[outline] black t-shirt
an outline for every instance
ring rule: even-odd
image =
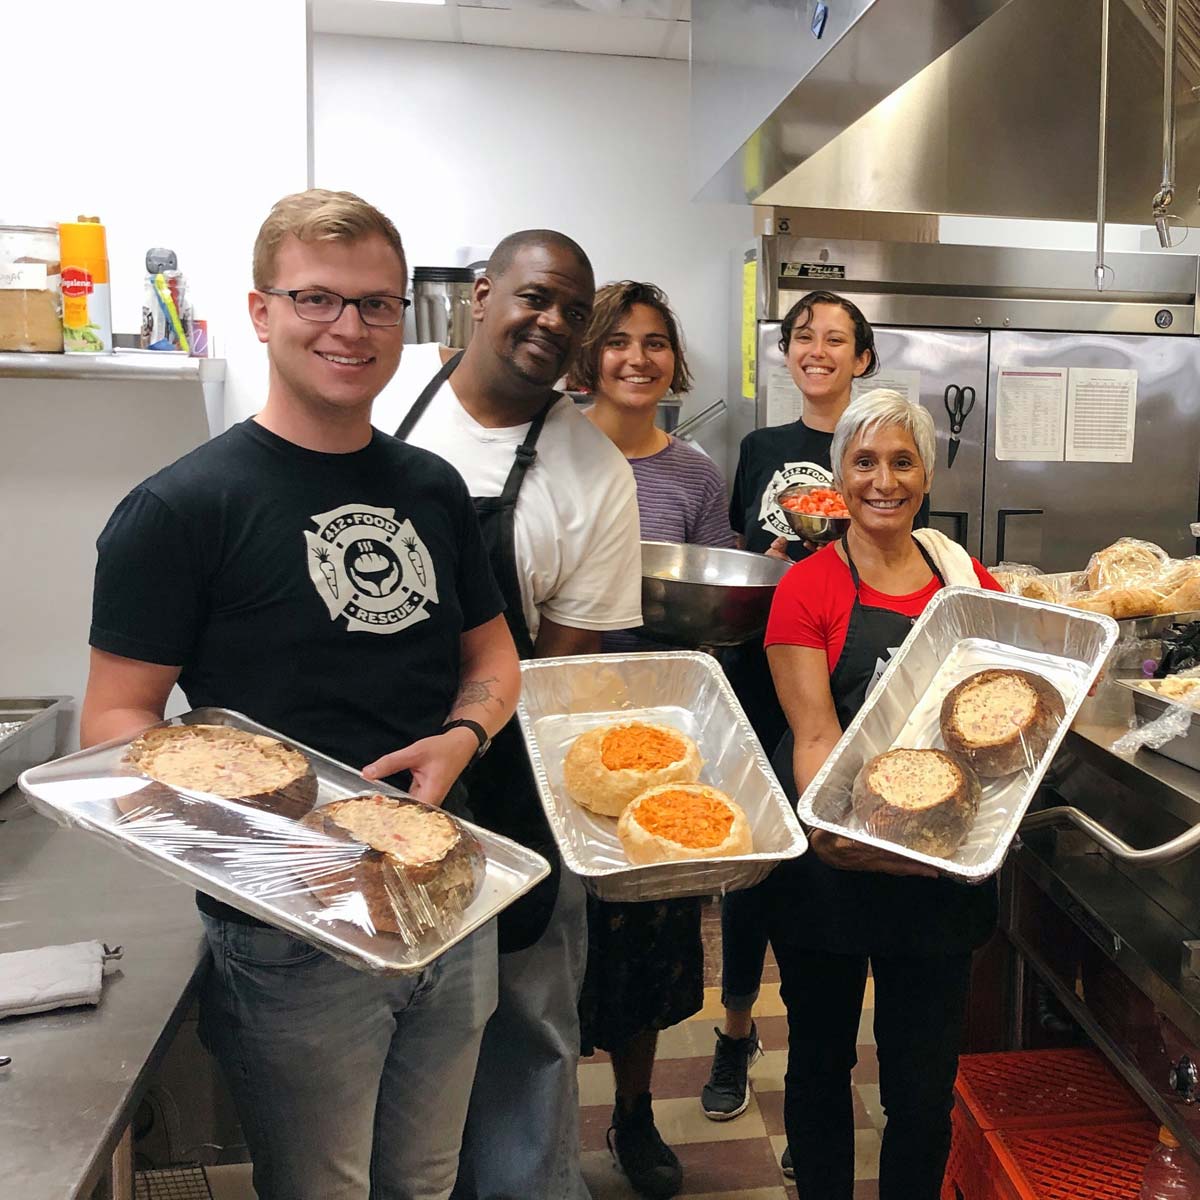
[[[794,484],[832,485],[830,449],[833,433],[811,429],[801,419],[786,425],[763,428],[750,432],[741,443],[730,505],[730,521],[734,530],[744,538],[746,550],[764,552],[776,537],[783,536],[789,540],[789,556],[798,561],[809,554],[773,500],[780,490]],[[929,501],[927,496],[913,526],[921,529],[928,525]]]
[[[741,442],[730,505],[730,524],[743,537],[746,550],[763,553],[779,535],[789,539],[788,554],[795,561],[811,553],[789,526],[773,499],[782,488],[799,483],[832,486],[830,450],[834,434],[809,428],[801,419],[789,424],[753,430]],[[754,639],[721,654],[722,666],[750,721],[768,753],[772,752],[788,725],[778,701],[761,639]],[[916,529],[929,524],[929,499],[927,495],[913,523]]]
[[[459,686],[460,636],[503,611],[469,495],[459,474],[439,457],[376,431],[364,450],[330,455],[300,448],[249,420],[207,443],[138,486],[120,503],[99,538],[90,644],[99,649],[141,661],[182,667],[179,683],[192,707],[227,707],[356,768],[440,729]]]

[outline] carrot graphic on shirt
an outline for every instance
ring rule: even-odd
[[[403,544],[407,550],[409,559],[420,582],[424,586],[426,582],[426,575],[424,563],[421,555],[416,549],[416,538],[404,538]]]
[[[329,552],[319,547],[314,552],[318,560],[319,567],[333,596],[338,598],[338,588],[335,568],[329,560]]]

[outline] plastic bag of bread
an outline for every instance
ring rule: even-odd
[[[1163,548],[1147,541],[1124,537],[1092,555],[1086,571],[1088,591],[1096,592],[1113,587],[1148,586],[1158,577],[1170,560]]]
[[[1184,559],[1169,561],[1157,578],[1156,588],[1162,595],[1158,612],[1166,614],[1200,611],[1200,557],[1192,556]]]
[[[993,577],[1007,593],[1050,603],[1059,602],[1059,590],[1054,581],[1032,565],[1024,564],[1000,563],[991,573]]]
[[[1142,584],[1115,585],[1092,592],[1079,593],[1066,600],[1067,606],[1082,610],[1104,614],[1119,620],[1139,618],[1159,614],[1165,597],[1154,582]]]

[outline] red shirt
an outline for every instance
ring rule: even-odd
[[[780,644],[825,649],[830,673],[834,670],[843,648],[855,595],[854,585],[848,566],[837,553],[837,543],[832,543],[793,566],[776,588],[765,637],[765,646]],[[942,585],[935,575],[920,591],[902,596],[893,596],[877,591],[863,581],[860,598],[863,606],[887,609],[911,617],[919,615]],[[982,565],[972,557],[975,574],[982,588],[997,591],[1003,590]]]

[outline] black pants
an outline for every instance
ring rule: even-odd
[[[953,1091],[970,977],[970,954],[913,958],[840,955],[774,944],[789,1025],[789,1048],[785,1090],[785,1126],[800,1200],[852,1200],[854,1189],[854,1125],[850,1071],[857,1061],[856,1045],[869,960],[875,986],[874,1027],[879,1063],[881,1099],[887,1118],[880,1163],[879,1200],[938,1200],[950,1144]]]
[[[767,946],[772,896],[765,882],[748,888],[727,893],[721,900],[722,964],[722,1004],[737,1011],[751,1010],[759,994]]]

